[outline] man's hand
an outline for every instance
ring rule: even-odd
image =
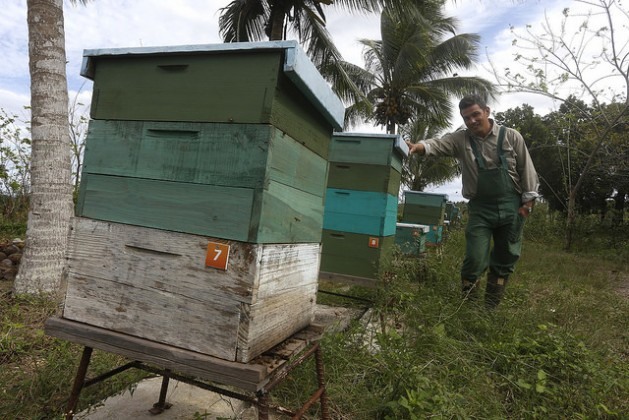
[[[424,155],[425,153],[425,148],[423,144],[421,143],[412,143],[408,141],[406,141],[407,144],[409,148],[409,155],[416,153],[420,155]]]
[[[533,209],[534,203],[534,201],[530,201],[526,203],[523,203],[521,207],[519,208],[518,212],[522,217],[526,218],[529,216]]]

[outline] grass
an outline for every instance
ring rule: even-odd
[[[440,252],[421,260],[393,256],[382,272],[382,287],[376,290],[353,288],[348,293],[372,302],[374,319],[381,326],[370,332],[363,323],[354,322],[346,332],[325,335],[322,344],[331,416],[335,419],[423,419],[429,417],[467,419],[564,419],[623,419],[629,409],[629,296],[620,292],[629,283],[629,250],[627,226],[615,230],[588,219],[580,222],[578,240],[572,252],[562,251],[562,222],[545,216],[538,208],[526,227],[523,255],[510,281],[504,302],[493,312],[487,312],[480,302],[464,302],[460,300],[458,273],[464,246],[463,231],[451,231]],[[54,302],[40,298],[18,298],[6,293],[0,297],[0,418],[23,419],[60,418],[79,362],[81,347],[43,334],[43,321],[59,310]],[[280,405],[297,406],[316,386],[311,361],[288,377],[271,396]],[[79,409],[133,385],[141,375],[132,370],[83,391]],[[89,373],[103,372],[122,363],[120,357],[95,350]],[[335,295],[319,294],[319,303],[363,307],[365,300],[351,301]],[[308,418],[319,418],[315,407]]]

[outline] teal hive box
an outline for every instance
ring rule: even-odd
[[[395,227],[397,211],[397,197],[386,193],[328,188],[326,194],[326,200],[324,218],[324,229],[379,236],[386,236],[395,235]]]
[[[429,230],[426,235],[426,245],[430,246],[434,246],[439,245],[443,242],[443,235],[444,225],[430,225]]]
[[[396,223],[396,229],[395,242],[400,248],[401,252],[407,255],[411,255],[418,256],[422,254],[426,251],[426,240],[430,227],[426,225],[405,223]]]

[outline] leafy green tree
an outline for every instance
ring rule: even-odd
[[[589,107],[572,109],[579,124],[579,128],[587,131],[589,140],[581,143],[585,148],[570,156],[584,155],[584,162],[575,178],[569,180],[566,229],[564,247],[569,250],[572,244],[579,197],[583,197],[582,189],[595,178],[595,168],[606,150],[610,148],[614,133],[623,123],[629,110],[629,70],[626,40],[624,36],[629,22],[629,13],[624,3],[614,0],[574,0],[590,9],[588,13],[572,12],[569,8],[563,9],[563,18],[547,17],[541,24],[541,34],[532,25],[528,25],[522,34],[514,32],[514,43],[520,52],[515,55],[515,64],[498,71],[494,65],[494,71],[499,84],[512,91],[536,93],[564,102],[570,98],[561,93],[567,91],[572,95],[584,99],[590,103]],[[572,150],[572,144],[566,150]]]

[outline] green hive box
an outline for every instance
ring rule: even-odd
[[[404,191],[404,204],[401,222],[408,223],[412,223],[430,225],[441,225],[444,221],[446,205],[449,196],[443,194],[429,193],[414,191]]]
[[[254,43],[234,43],[172,47],[102,49],[85,51],[81,74],[94,81],[91,115],[93,119],[159,121],[246,123],[272,124],[326,159],[332,128],[340,129],[343,121],[344,107],[295,41]]]
[[[371,279],[377,279],[378,269],[382,261],[391,250],[395,240],[395,235],[387,236],[378,236],[327,230],[323,231],[321,256],[320,277],[335,279],[337,274],[356,278]]]
[[[342,104],[294,41],[261,43],[243,43],[157,48],[90,50],[85,52],[82,74],[94,80],[94,96],[91,121],[86,144],[85,159],[76,212],[81,217],[254,243],[304,243],[321,242],[328,146],[333,130],[342,127],[344,109]]]
[[[408,146],[398,135],[386,134],[342,133],[335,133],[330,144],[329,161],[334,162],[354,163],[393,168],[397,172],[402,172],[402,161],[408,154]]]

